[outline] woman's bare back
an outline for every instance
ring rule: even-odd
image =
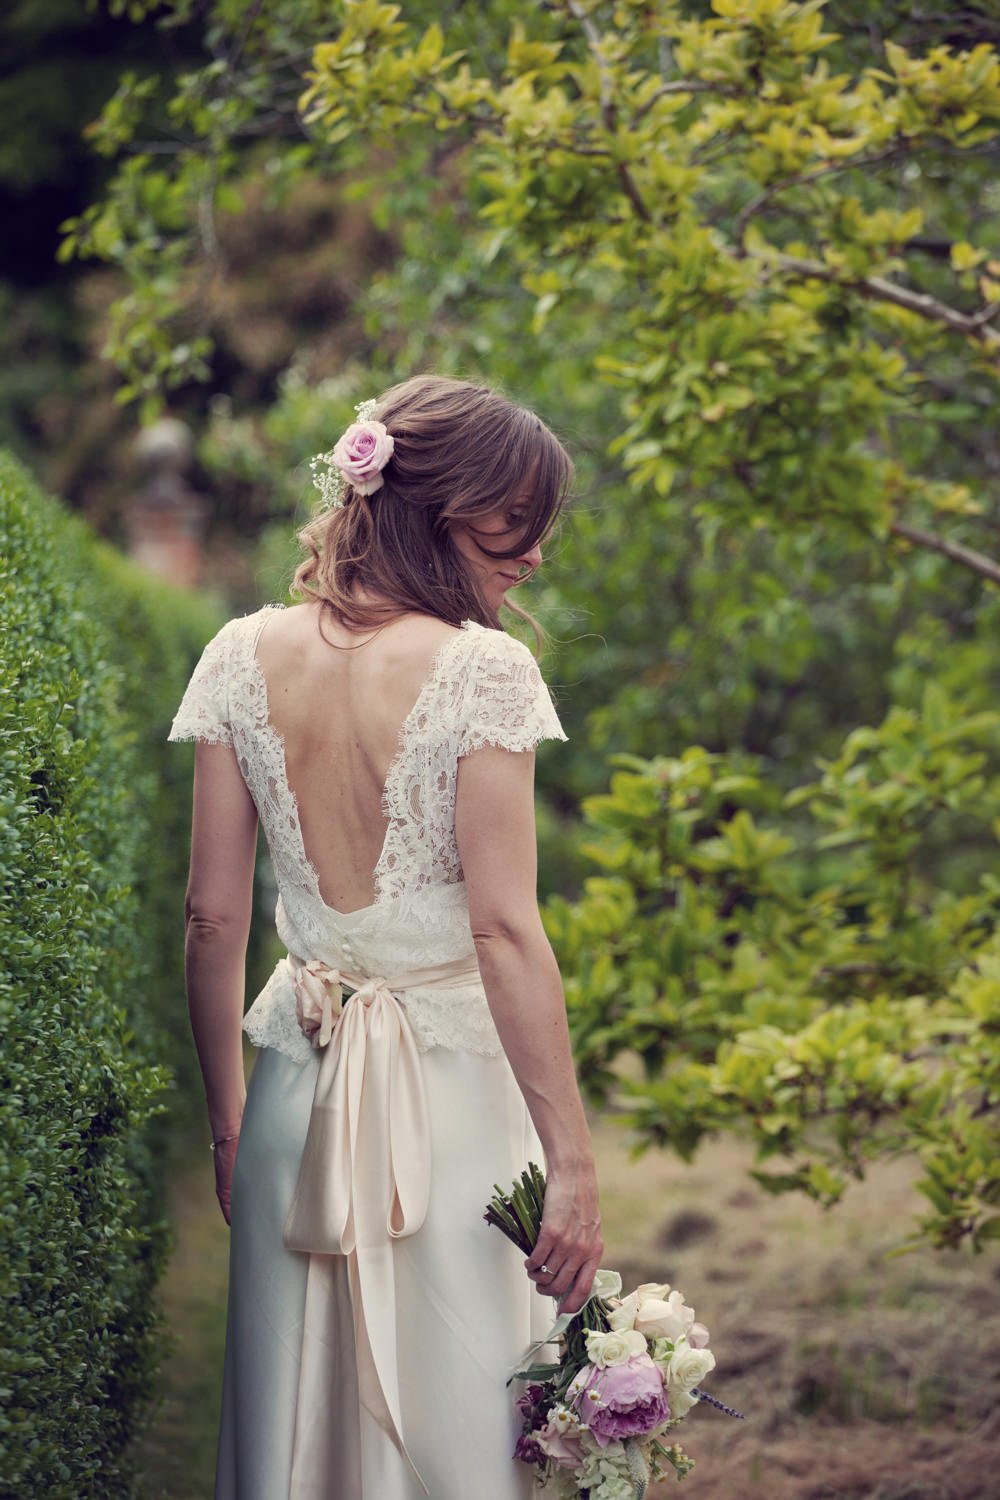
[[[353,633],[324,616],[320,635],[318,604],[308,603],[273,612],[257,640],[256,659],[266,682],[270,723],[283,740],[288,784],[296,799],[304,848],[318,876],[320,894],[325,904],[344,914],[364,909],[375,900],[373,874],[385,841],[387,822],[381,803],[388,770],[398,751],[401,730],[429,674],[436,653],[458,629],[427,615],[408,614],[373,632]]]

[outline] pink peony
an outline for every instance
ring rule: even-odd
[[[599,1368],[589,1364],[582,1367],[569,1387],[565,1404],[574,1407],[601,1447],[614,1440],[644,1435],[663,1425],[671,1416],[661,1373],[648,1354],[635,1355],[625,1363]]]
[[[332,451],[332,461],[353,488],[363,494],[370,495],[384,483],[381,472],[394,452],[394,440],[383,423],[375,420],[352,423],[338,440]]]

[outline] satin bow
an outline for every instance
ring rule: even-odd
[[[398,1382],[392,1241],[416,1233],[424,1222],[429,1201],[431,1164],[430,1133],[419,1051],[399,994],[413,988],[449,988],[481,981],[476,961],[467,959],[391,977],[359,975],[313,960],[308,963],[290,954],[287,961],[294,981],[299,1024],[322,1054],[295,1192],[283,1230],[286,1248],[309,1253],[301,1374],[304,1383],[322,1378],[322,1312],[311,1318],[309,1309],[329,1306],[330,1255],[346,1255],[353,1310],[360,1400],[389,1436],[427,1494],[427,1489],[403,1442]],[[295,1424],[291,1499],[336,1491],[317,1482],[317,1469],[324,1461],[322,1439],[307,1416],[309,1402],[300,1400]],[[353,988],[348,1005],[342,1002],[346,987]]]

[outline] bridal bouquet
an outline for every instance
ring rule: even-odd
[[[738,1418],[740,1414],[700,1389],[700,1383],[717,1363],[708,1346],[708,1330],[696,1320],[682,1293],[665,1283],[647,1283],[622,1296],[622,1278],[614,1271],[598,1270],[589,1299],[576,1314],[559,1316],[546,1338],[528,1349],[512,1377],[530,1382],[516,1403],[525,1420],[513,1456],[535,1467],[554,1500],[643,1500],[648,1484],[672,1471],[681,1479],[694,1463],[668,1435],[699,1400]],[[540,1230],[546,1180],[533,1162],[507,1195],[497,1186],[484,1216],[528,1255],[533,1250]],[[534,1363],[541,1350],[557,1343],[558,1361]]]

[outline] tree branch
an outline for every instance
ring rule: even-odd
[[[1000,585],[1000,563],[977,551],[962,544],[915,526],[897,518],[890,523],[890,532],[914,544],[939,553],[951,560],[959,563],[994,583]]]
[[[883,150],[864,156],[834,161],[816,169],[780,181],[765,189],[747,204],[741,211],[736,224],[734,238],[742,250],[746,228],[751,219],[781,193],[794,186],[805,185],[829,175],[857,168],[861,168],[895,158],[905,153],[905,145],[897,142]]]
[[[928,294],[906,288],[879,276],[851,277],[821,262],[777,252],[760,252],[750,251],[748,255],[789,274],[807,279],[817,279],[855,290],[864,296],[896,305],[983,343],[1000,352],[1000,332],[990,327],[984,319],[982,309],[974,314],[964,314]]]
[[[578,0],[566,0],[568,10],[580,24],[598,69],[600,82],[600,109],[603,122],[609,134],[615,134],[617,129],[617,117],[610,72],[602,52],[600,35],[592,20]],[[639,217],[645,222],[651,222],[652,216],[638,190],[626,163],[620,162],[617,167],[617,174],[624,190]]]
[[[696,79],[685,80],[679,79],[662,84],[640,109],[632,115],[632,124],[640,122],[662,98],[673,94],[696,93],[713,93],[721,96],[736,97],[741,92],[738,88]]]

